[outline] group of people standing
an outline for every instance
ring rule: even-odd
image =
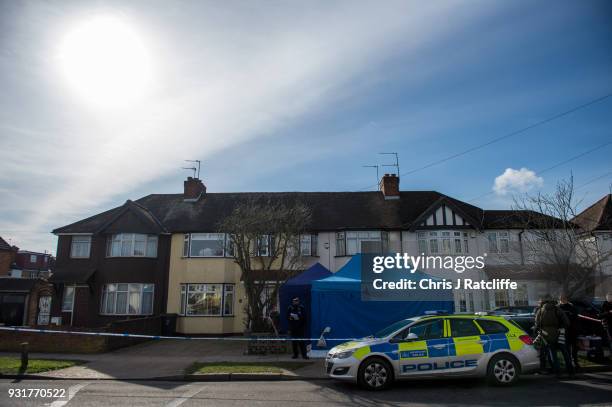
[[[535,328],[538,335],[536,341],[540,346],[540,364],[541,370],[545,371],[549,362],[554,373],[560,375],[558,352],[562,354],[567,373],[571,376],[580,368],[578,354],[579,315],[577,310],[565,294],[561,294],[557,303],[550,295],[541,299],[535,314]],[[609,337],[612,326],[612,295],[608,294],[602,308],[601,317]]]

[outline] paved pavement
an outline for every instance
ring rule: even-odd
[[[330,381],[250,382],[196,383],[151,381],[75,381],[65,380],[35,381],[31,380],[19,382],[0,380],[0,406],[49,406],[53,407],[72,406],[166,406],[171,407],[208,406],[235,407],[252,406],[338,406],[496,406],[500,407],[513,406],[612,406],[612,373],[585,374],[573,380],[557,380],[551,377],[533,376],[524,377],[516,386],[509,388],[489,387],[481,380],[436,380],[401,382],[388,391],[378,392],[363,391],[354,385]],[[62,388],[70,398],[9,398],[9,389],[27,389],[32,388]]]
[[[245,355],[248,342],[242,341],[173,340],[159,340],[148,342],[107,353],[90,355],[78,354],[59,354],[31,353],[30,358],[74,359],[86,361],[86,364],[55,371],[39,374],[46,377],[89,379],[145,379],[181,376],[186,368],[194,362],[259,361],[292,361],[289,355]],[[293,373],[287,371],[287,374],[296,374],[307,378],[324,377],[323,362],[313,360],[312,364]]]

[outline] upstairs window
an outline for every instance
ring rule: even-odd
[[[417,236],[419,253],[438,254],[466,254],[469,252],[468,243],[468,233],[459,231],[432,231],[428,232],[418,232]]]
[[[300,248],[299,248],[301,256],[318,256],[317,251],[318,239],[317,235],[301,235],[300,238]]]
[[[389,240],[389,236],[388,232],[382,231],[349,231],[345,232],[340,232],[336,234],[336,256],[349,256],[361,253],[372,253],[379,254],[388,252]]]
[[[91,236],[86,236],[74,235],[71,239],[71,245],[70,258],[90,258],[91,240]]]
[[[500,231],[496,232],[488,232],[487,234],[489,253],[509,253],[509,233],[506,231]]]
[[[225,233],[193,233],[189,235],[185,235],[184,255],[187,251],[190,257],[224,257]]]
[[[36,263],[37,261],[37,255],[30,255],[30,263]]]
[[[157,257],[157,251],[158,237],[154,235],[138,234],[128,233],[110,235],[107,241],[107,257]]]

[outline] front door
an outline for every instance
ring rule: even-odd
[[[37,324],[40,325],[47,325],[49,324],[51,309],[51,296],[39,296],[39,304]]]

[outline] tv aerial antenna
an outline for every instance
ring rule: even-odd
[[[367,168],[375,168],[376,170],[376,182],[378,185],[379,179],[379,165],[362,165],[362,167]]]
[[[384,164],[381,166],[386,167],[395,167],[397,172],[397,176],[399,177],[400,173],[399,160],[399,156],[397,152],[381,152],[380,155],[393,155],[395,158],[395,163],[393,164]]]
[[[195,178],[199,179],[200,177],[200,173],[201,161],[199,160],[183,160],[186,162],[192,163],[196,163],[197,165],[197,169],[195,166],[189,167],[182,167],[182,169],[191,170],[193,171],[194,177]]]

